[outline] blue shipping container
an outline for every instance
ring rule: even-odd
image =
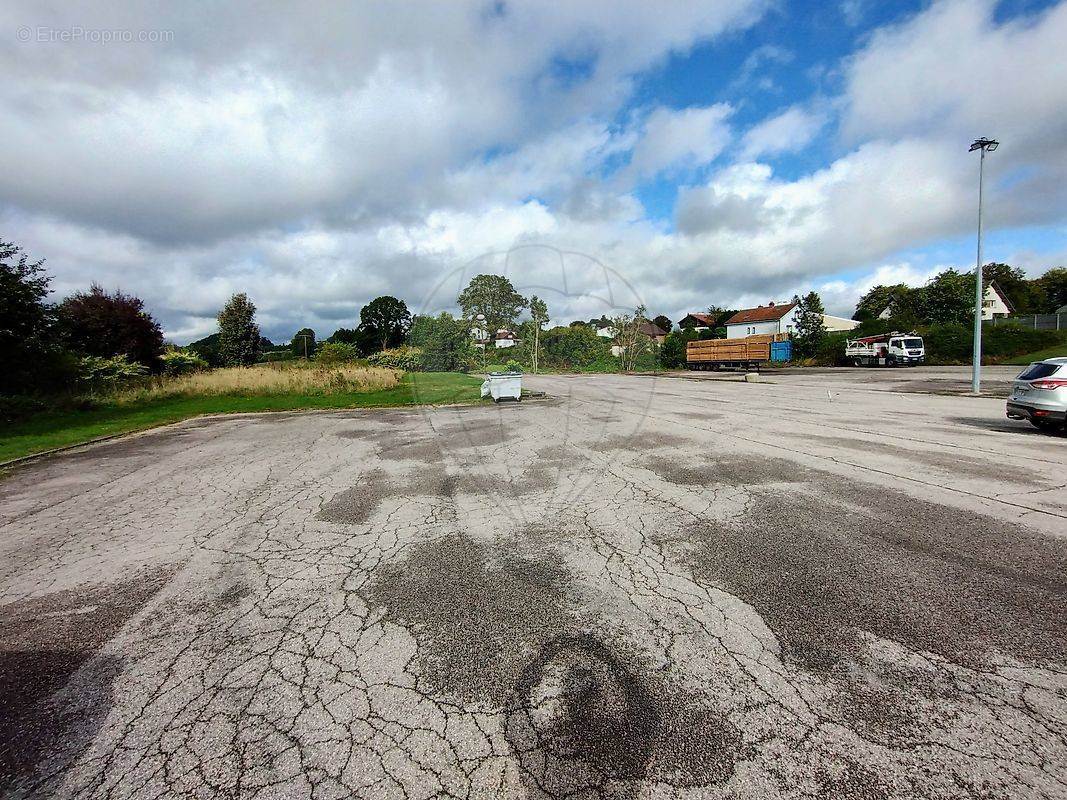
[[[770,346],[770,360],[773,362],[783,362],[790,361],[792,356],[792,340],[777,342],[772,342]]]

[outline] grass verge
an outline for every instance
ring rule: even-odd
[[[1057,357],[1067,357],[1067,344],[1060,344],[1034,352],[998,362],[1001,364],[1026,366],[1032,362]]]
[[[481,378],[457,373],[407,373],[396,386],[385,389],[352,393],[320,394],[220,395],[171,397],[119,404],[103,404],[94,409],[45,412],[0,429],[0,462],[82,442],[100,437],[143,430],[201,415],[251,412],[408,406],[425,404],[432,405],[479,402]]]

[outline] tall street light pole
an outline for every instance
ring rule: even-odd
[[[972,365],[972,394],[979,394],[981,383],[981,346],[983,305],[984,298],[982,268],[982,214],[984,170],[984,159],[987,152],[991,152],[999,146],[999,141],[985,138],[981,138],[974,141],[968,151],[980,150],[980,156],[977,248],[975,294],[975,306]]]
[[[478,326],[479,334],[483,335],[481,343],[481,347],[483,354],[483,372],[486,372],[486,352],[488,341],[488,331],[484,327],[486,323],[486,318],[484,314],[477,314],[475,318],[476,325]]]

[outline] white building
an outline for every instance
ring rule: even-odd
[[[990,281],[985,288],[982,306],[982,320],[990,320],[995,317],[1006,316],[1014,312],[1014,309],[1009,301],[995,281]]]
[[[516,334],[512,331],[500,329],[495,333],[495,349],[509,348],[515,346],[518,342]]]
[[[776,303],[772,301],[769,305],[739,311],[726,321],[727,339],[735,339],[758,334],[791,334],[796,328],[796,303]]]

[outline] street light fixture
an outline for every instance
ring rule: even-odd
[[[969,152],[980,150],[980,164],[976,271],[974,333],[972,368],[972,394],[979,394],[981,382],[981,348],[983,301],[984,297],[982,273],[982,217],[984,166],[985,153],[995,151],[999,145],[998,141],[982,137],[975,140],[969,148]]]
[[[483,372],[486,372],[486,352],[488,341],[488,331],[484,327],[486,319],[485,314],[477,314],[475,318],[476,323],[479,327],[478,329],[480,334],[482,334],[481,348],[483,353]]]

